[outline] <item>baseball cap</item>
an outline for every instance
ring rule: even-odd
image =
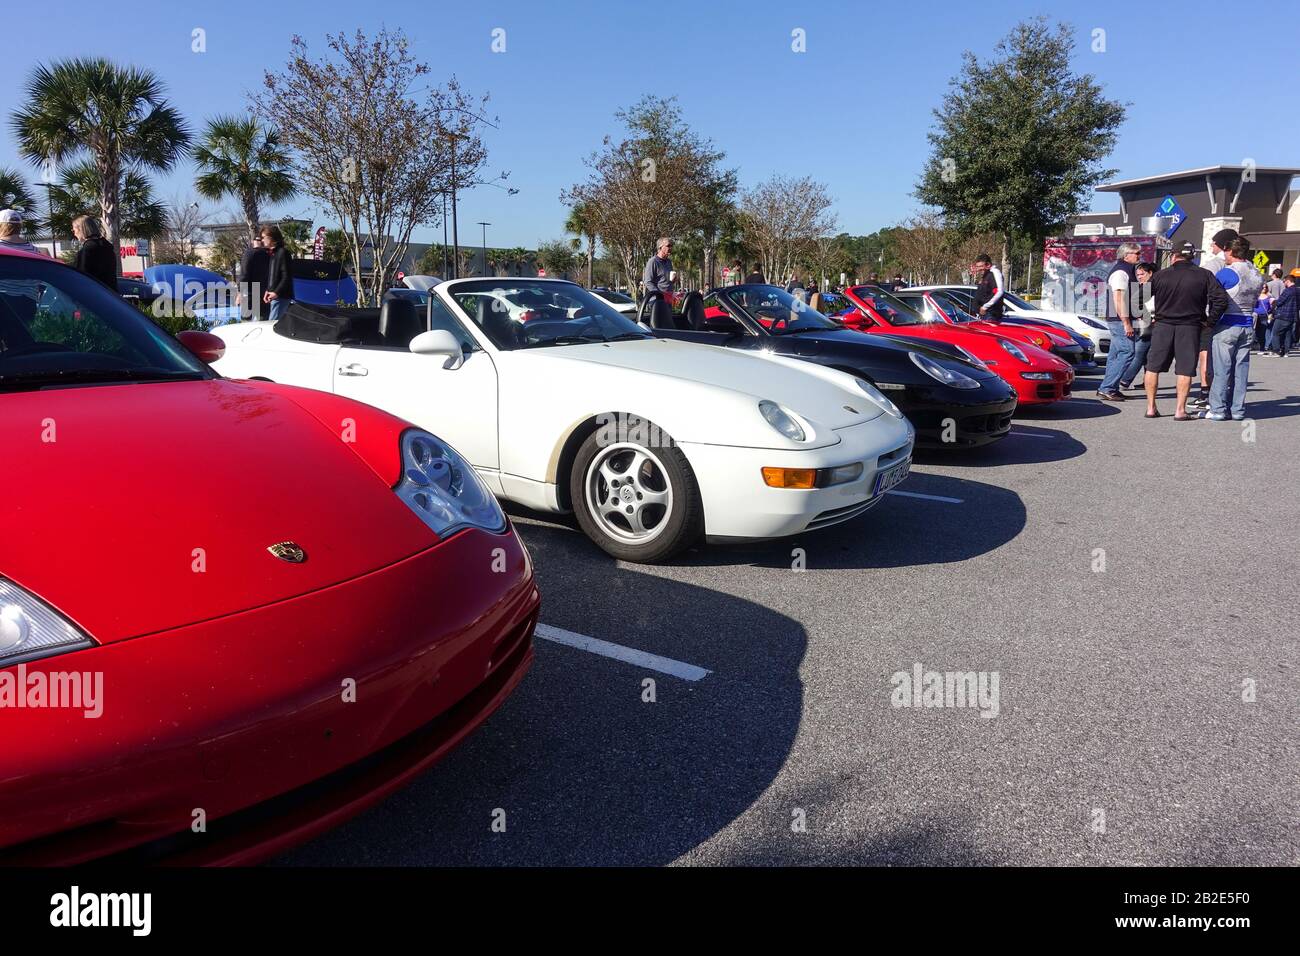
[[[21,212],[12,208],[7,208],[0,211],[0,223],[8,224],[15,223],[23,223],[23,217]]]
[[[1175,253],[1189,260],[1195,258],[1200,249],[1192,242],[1185,242],[1174,249]]]
[[[1236,230],[1229,228],[1225,228],[1215,233],[1211,240],[1218,246],[1226,249],[1231,242],[1239,238],[1239,234]]]

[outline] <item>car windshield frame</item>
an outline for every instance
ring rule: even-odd
[[[876,285],[863,285],[855,287],[851,290],[857,297],[864,300],[871,299],[874,304],[873,310],[884,322],[888,327],[895,328],[923,327],[929,324],[921,314],[886,290]],[[894,316],[901,316],[904,321],[893,321]]]
[[[779,336],[812,332],[836,331],[842,329],[841,325],[779,287],[771,284],[742,284],[724,288],[711,294],[710,298],[715,296],[734,315],[742,316],[750,332],[762,335]],[[758,308],[781,310],[798,317],[792,321],[787,320],[782,327],[784,331],[773,331],[771,326],[780,318],[773,315],[765,325]],[[759,295],[776,300],[773,305],[752,306],[736,297],[738,293],[744,295]]]
[[[615,341],[654,340],[653,335],[599,296],[576,283],[564,280],[518,277],[503,277],[455,281],[439,285],[434,292],[453,307],[458,318],[478,330],[497,350],[506,351],[588,344],[608,344]],[[493,307],[488,328],[478,321],[479,309],[476,303],[472,308],[463,298],[473,297],[501,302],[500,309]],[[528,302],[513,301],[510,297],[519,295],[526,290],[530,293]],[[562,317],[574,304],[579,306],[574,314]],[[569,302],[562,305],[556,299],[567,295]],[[524,318],[529,312],[538,313],[549,312]]]
[[[54,260],[0,255],[0,392],[70,385],[100,385],[188,379],[211,379],[220,377],[141,311],[96,280]]]

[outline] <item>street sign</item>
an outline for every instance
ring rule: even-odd
[[[136,255],[142,257],[146,257],[150,255],[150,241],[147,239],[138,239],[136,243]]]
[[[543,268],[538,268],[538,277],[546,277],[546,270]]]
[[[1253,258],[1253,262],[1257,268],[1262,273],[1266,272],[1266,268],[1270,260],[1263,250],[1259,250]]]
[[[1172,195],[1166,195],[1157,208],[1157,216],[1172,218],[1172,224],[1164,234],[1165,238],[1171,238],[1188,216]]]

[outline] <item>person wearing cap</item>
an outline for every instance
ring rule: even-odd
[[[117,293],[118,259],[112,244],[102,237],[98,221],[89,216],[84,215],[76,218],[72,224],[73,235],[81,242],[73,264],[77,270],[95,279]]]
[[[1111,337],[1111,345],[1104,376],[1097,392],[1097,397],[1104,401],[1121,402],[1127,400],[1120,391],[1121,382],[1135,354],[1138,334],[1133,325],[1133,296],[1137,291],[1136,266],[1140,258],[1141,248],[1137,243],[1125,242],[1116,249],[1116,262],[1107,276],[1108,298],[1107,322]]]
[[[18,209],[8,208],[0,211],[0,249],[16,250],[39,254],[44,254],[42,250],[22,237],[22,229],[24,221],[22,213]]]
[[[1147,357],[1144,383],[1147,399],[1146,418],[1161,417],[1156,405],[1156,395],[1160,373],[1167,371],[1173,363],[1176,377],[1176,397],[1175,421],[1195,421],[1195,417],[1186,413],[1192,378],[1196,372],[1201,330],[1208,325],[1212,329],[1229,307],[1229,299],[1223,288],[1208,271],[1192,264],[1198,250],[1190,241],[1173,250],[1171,266],[1156,272],[1151,281],[1153,319],[1151,347]]]
[[[1283,293],[1276,298],[1274,305],[1274,317],[1272,331],[1272,353],[1285,358],[1294,342],[1297,321],[1300,317],[1300,287],[1297,287],[1298,278],[1292,273],[1283,279]]]
[[[1225,266],[1214,276],[1229,297],[1229,307],[1213,328],[1211,355],[1212,365],[1209,409],[1202,417],[1212,421],[1244,420],[1253,324],[1253,308],[1263,284],[1263,276],[1251,262],[1251,245],[1248,240],[1238,237],[1224,251]]]

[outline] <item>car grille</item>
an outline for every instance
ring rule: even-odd
[[[1097,352],[1098,351],[1102,353],[1108,353],[1110,344],[1109,340],[1101,340],[1098,344]]]
[[[864,512],[872,507],[880,501],[883,495],[877,496],[847,507],[829,510],[821,513],[809,523],[806,530],[813,530],[842,522]]]

